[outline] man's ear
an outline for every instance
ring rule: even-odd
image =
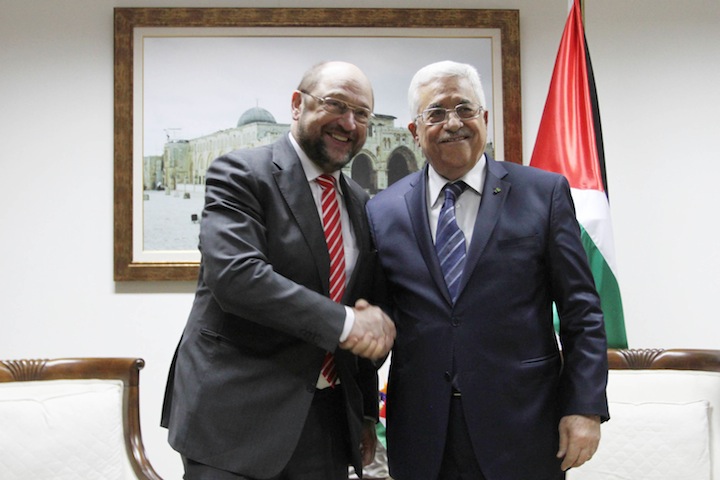
[[[408,124],[408,128],[412,135],[417,145],[418,144],[419,146],[419,141],[417,133],[417,125],[415,122],[411,122]]]
[[[291,104],[291,111],[293,120],[298,120],[302,109],[302,95],[300,91],[296,90],[292,93]]]

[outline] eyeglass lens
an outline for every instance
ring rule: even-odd
[[[314,98],[323,108],[326,112],[338,115],[343,115],[348,109],[352,110],[355,121],[361,124],[367,124],[372,116],[372,112],[370,110],[363,107],[355,106],[349,104],[343,101],[329,97],[322,98],[301,90],[300,92]]]
[[[322,103],[326,111],[330,113],[341,115],[345,113],[348,109],[352,110],[355,120],[359,123],[368,123],[370,116],[370,112],[364,108],[353,107],[342,101],[328,97],[321,99]]]
[[[422,116],[424,122],[430,125],[442,123],[446,120],[449,113],[454,111],[459,118],[465,120],[474,118],[480,115],[482,109],[479,105],[473,104],[460,104],[451,109],[439,108],[430,108],[423,111]]]

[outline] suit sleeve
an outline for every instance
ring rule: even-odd
[[[270,235],[279,235],[274,230],[285,226],[286,222],[269,223],[270,211],[283,211],[282,201],[270,173],[256,167],[267,163],[247,160],[238,153],[232,153],[215,160],[208,170],[206,180],[206,200],[201,223],[200,246],[203,267],[200,274],[223,311],[300,338],[331,352],[337,347],[345,316],[344,307],[298,281],[294,281],[276,271],[270,256],[289,263],[296,262],[297,271],[317,276],[312,258],[293,251],[270,252]],[[299,243],[303,237],[296,233]]]
[[[609,419],[605,392],[607,381],[607,347],[603,315],[586,254],[580,238],[580,232],[568,183],[564,177],[559,177],[553,192],[551,212],[550,264],[552,292],[560,320],[560,338],[563,356],[563,368],[560,387],[561,405],[561,415],[579,414],[598,415],[604,420]]]

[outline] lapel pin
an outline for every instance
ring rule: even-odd
[[[497,187],[493,190],[493,195],[496,195],[501,192],[501,188]]]

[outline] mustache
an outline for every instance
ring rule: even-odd
[[[444,142],[465,138],[472,136],[469,130],[465,128],[461,128],[461,129],[455,132],[445,134],[440,137],[438,141],[442,143]]]

